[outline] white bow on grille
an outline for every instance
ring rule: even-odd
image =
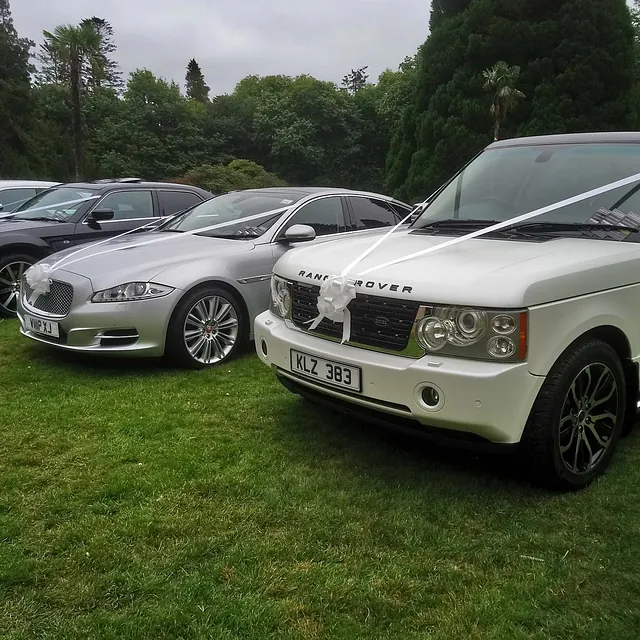
[[[32,304],[36,301],[39,296],[49,293],[51,284],[49,276],[51,271],[50,265],[45,263],[46,264],[37,264],[30,267],[27,271],[25,275],[27,283],[32,290],[30,296],[29,303]]]

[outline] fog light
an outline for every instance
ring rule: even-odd
[[[266,341],[263,339],[261,339],[261,349],[264,356],[267,357],[268,353],[268,350]]]
[[[421,394],[423,402],[428,406],[432,408],[438,405],[440,401],[440,395],[436,389],[430,386],[428,386],[423,389]]]

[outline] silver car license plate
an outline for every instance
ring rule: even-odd
[[[291,370],[306,377],[315,379],[320,382],[334,386],[356,391],[361,391],[361,368],[350,366],[303,353],[295,350],[291,350]]]
[[[60,336],[59,323],[44,320],[27,315],[25,315],[24,318],[25,325],[28,330],[41,334],[58,338]]]

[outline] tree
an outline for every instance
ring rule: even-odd
[[[502,60],[521,69],[519,85],[526,98],[510,111],[509,121],[501,124],[501,135],[525,135],[634,128],[636,120],[634,103],[636,79],[634,34],[629,11],[624,0],[519,0],[515,3],[495,0],[434,0],[429,37],[420,50],[416,86],[392,143],[387,163],[387,187],[397,195],[409,199],[426,197],[491,141],[491,117],[487,107],[482,72]]]
[[[343,87],[351,94],[355,94],[366,86],[369,75],[365,71],[369,68],[367,66],[354,70],[352,69],[350,73],[344,76],[342,82]]]
[[[76,180],[82,180],[84,143],[82,109],[82,73],[83,65],[89,64],[96,74],[102,63],[101,50],[101,36],[91,24],[81,24],[80,26],[66,25],[57,26],[53,34],[45,30],[43,33],[51,52],[69,68],[69,83],[72,118],[72,132],[74,144],[74,166]]]
[[[196,186],[218,194],[235,190],[284,186],[287,184],[276,175],[268,172],[260,165],[245,159],[236,159],[226,165],[203,165],[195,168],[188,172],[181,178],[173,180],[176,182]]]
[[[114,32],[110,23],[99,17],[94,16],[83,20],[80,25],[93,28],[100,37],[99,53],[85,62],[83,73],[85,84],[89,89],[104,88],[110,88],[119,91],[123,88],[124,84],[119,66],[110,56],[117,50],[114,41]]]
[[[19,37],[14,27],[8,0],[0,0],[0,176],[13,177],[27,176],[30,172],[29,163],[30,148],[29,139],[30,116],[32,109],[30,74],[32,70],[30,63],[30,50],[34,43],[27,39]]]
[[[204,76],[196,60],[192,58],[188,63],[186,75],[186,91],[188,98],[203,103],[208,102],[208,97],[210,89],[205,82]]]
[[[515,106],[518,100],[525,97],[523,93],[516,88],[521,69],[517,66],[509,66],[505,61],[499,61],[492,67],[483,72],[483,76],[485,80],[484,88],[492,92],[493,96],[490,112],[495,121],[494,134],[494,141],[499,139],[501,123],[507,118],[508,110]]]

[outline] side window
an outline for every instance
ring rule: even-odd
[[[12,212],[29,199],[37,194],[35,188],[16,188],[14,189],[8,189],[0,191],[0,202],[3,206],[2,213],[7,213]]]
[[[133,191],[127,191],[115,192],[108,195],[97,205],[97,208],[111,210],[115,212],[114,220],[122,220],[140,218],[149,218],[153,217],[153,208],[151,192],[144,190],[137,190]]]
[[[202,202],[201,198],[194,194],[186,191],[157,191],[160,208],[160,216],[169,216],[184,210]]]
[[[303,224],[308,225],[314,228],[317,236],[332,234],[346,231],[346,226],[344,213],[340,197],[326,197],[311,202],[303,206],[293,217],[288,223],[287,227],[297,224]]]
[[[399,221],[395,212],[386,202],[369,198],[359,197],[350,197],[349,200],[353,213],[355,230],[371,229],[375,228],[393,226]]]

